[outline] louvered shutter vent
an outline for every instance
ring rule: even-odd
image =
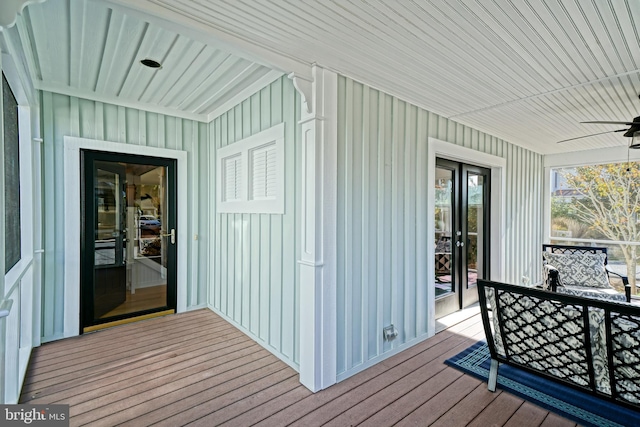
[[[276,198],[276,144],[271,144],[251,151],[252,179],[252,200],[272,200]]]
[[[224,201],[235,201],[241,199],[241,172],[242,174],[241,165],[241,158],[240,154],[235,156],[224,159]]]

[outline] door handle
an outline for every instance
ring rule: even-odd
[[[464,246],[464,242],[458,241],[456,243],[457,248],[458,247],[462,247]]]
[[[175,234],[175,229],[171,229],[171,231],[170,233],[162,234],[158,235],[161,237],[171,237],[171,244],[175,244],[175,238],[176,232]]]

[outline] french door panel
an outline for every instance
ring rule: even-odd
[[[488,277],[486,256],[488,241],[489,214],[488,206],[490,170],[444,159],[436,159],[435,202],[435,282],[436,318],[450,314],[478,301],[476,286],[478,278]]]
[[[96,208],[89,212],[90,218],[89,223],[96,224],[94,246],[94,284],[93,288],[94,314],[96,318],[102,317],[126,301],[126,267],[124,251],[125,229],[123,222],[125,221],[124,198],[120,196],[124,190],[125,180],[125,167],[117,163],[100,162],[96,161],[93,165],[93,187],[95,191]]]
[[[438,158],[436,162],[435,201],[435,291],[436,319],[459,309],[460,291],[457,265],[459,261],[455,245],[458,240],[459,207],[460,191],[459,181],[460,169],[459,164]]]
[[[462,182],[463,188],[462,195],[464,202],[463,211],[462,234],[465,238],[465,243],[462,253],[463,258],[462,262],[465,288],[462,297],[461,309],[478,301],[477,280],[488,278],[487,267],[489,263],[487,259],[489,239],[489,188],[490,170],[470,165],[463,165],[462,170],[464,178]]]

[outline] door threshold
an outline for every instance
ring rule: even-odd
[[[128,318],[102,324],[90,326],[83,328],[83,333],[95,332],[96,331],[116,326],[126,324],[157,317],[161,317],[166,315],[175,314],[175,310],[173,309],[163,311],[129,318]]]
[[[436,333],[441,332],[475,315],[480,313],[479,303],[475,303],[467,307],[458,311],[445,316],[436,320]]]

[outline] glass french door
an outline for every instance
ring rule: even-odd
[[[175,160],[101,152],[82,150],[82,181],[81,306],[81,333],[91,331],[114,322],[145,315],[175,311],[176,305],[176,185]]]
[[[477,280],[489,277],[488,267],[490,210],[489,209],[490,185],[490,170],[480,167],[438,158],[436,162],[435,195],[435,233],[434,237],[435,253],[435,292],[436,318],[455,312],[478,301],[476,284]]]

